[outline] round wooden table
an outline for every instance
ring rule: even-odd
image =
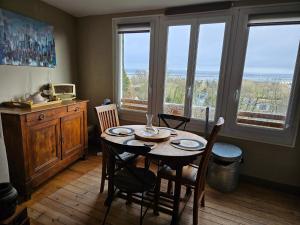
[[[158,142],[154,149],[151,150],[146,156],[151,159],[158,160],[162,161],[176,171],[176,178],[175,185],[174,198],[172,218],[171,225],[178,224],[179,209],[180,199],[181,186],[180,182],[182,175],[182,168],[190,163],[192,163],[196,158],[202,154],[207,142],[204,138],[195,134],[185,131],[177,130],[177,136],[171,136],[169,140],[164,142]],[[193,139],[203,143],[203,150],[193,151],[188,151],[176,148],[171,145],[170,142],[175,139],[185,139]],[[128,136],[113,136],[103,132],[100,136],[113,143],[123,144],[127,140],[134,139],[134,135]],[[135,130],[144,129],[146,125],[127,125],[123,127],[129,127]],[[114,188],[108,185],[109,189]],[[112,191],[108,190],[108,194]]]

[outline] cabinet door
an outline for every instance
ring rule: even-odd
[[[46,122],[32,125],[28,126],[28,142],[29,159],[30,161],[29,166],[29,170],[31,175],[37,174],[46,170],[51,167],[61,159],[61,154],[60,131],[60,123],[59,119],[56,119]]]
[[[82,152],[83,150],[83,112],[77,112],[67,116],[66,116],[61,119],[62,151],[62,157],[65,158],[71,155]]]

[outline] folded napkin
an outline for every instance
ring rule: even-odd
[[[2,123],[1,116],[1,112],[0,114],[0,183],[7,182],[9,182],[9,175],[8,164],[7,160],[6,151],[3,134]]]

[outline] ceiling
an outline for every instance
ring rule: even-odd
[[[140,11],[158,9],[169,7],[185,5],[194,4],[208,3],[217,2],[221,2],[225,0],[42,0],[50,5],[54,6],[74,16],[78,17],[82,17],[92,15],[97,15],[117,13],[125,12]]]

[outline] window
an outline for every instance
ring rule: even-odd
[[[122,24],[118,26],[119,51],[118,53],[120,62],[119,66],[120,91],[120,97],[119,101],[122,109],[143,111],[147,111],[148,103],[148,94],[149,72],[150,43],[150,24],[140,23],[142,24]]]
[[[293,83],[300,38],[300,24],[274,25],[267,25],[250,25],[247,50],[244,68],[241,88],[238,108],[237,123],[257,126],[261,126],[271,128],[284,129],[286,125],[292,87]]]
[[[164,101],[164,113],[182,116],[184,115],[184,108],[186,88],[188,65],[189,46],[190,38],[190,33],[191,25],[178,25],[176,26],[169,26],[168,30],[167,53],[166,73]]]
[[[191,131],[204,131],[205,109],[209,107],[209,118],[210,124],[220,116],[224,116],[226,122],[221,135],[255,141],[294,147],[300,118],[300,107],[298,103],[300,99],[300,17],[296,7],[287,6],[235,7],[228,11],[208,12],[190,15],[154,16],[123,18],[114,19],[115,57],[114,65],[116,78],[115,91],[116,100],[119,105],[120,119],[142,123],[145,122],[145,111],[155,114],[162,113],[190,117],[191,121],[186,128]]]
[[[241,9],[239,15],[240,24],[237,27],[236,36],[231,43],[234,54],[231,65],[230,76],[230,81],[227,87],[228,93],[227,98],[223,98],[226,103],[226,110],[227,126],[224,132],[233,137],[247,139],[256,141],[288,146],[294,146],[297,133],[299,118],[299,84],[299,69],[300,17],[295,17],[293,13],[293,9],[288,7],[275,7],[270,9],[262,8]]]
[[[166,41],[167,45],[166,52],[165,75],[163,110],[164,113],[182,116],[189,116],[195,119],[205,120],[205,108],[210,106],[210,121],[215,120],[217,99],[219,91],[219,80],[221,69],[221,61],[223,53],[223,46],[225,30],[225,22],[216,23],[212,22],[208,23],[204,23],[196,20],[175,23],[173,21],[166,25],[167,33]]]
[[[212,122],[215,118],[216,107],[217,101],[217,97],[219,80],[221,65],[222,52],[225,28],[225,23],[217,23],[213,24],[206,24],[200,25],[199,32],[196,66],[193,95],[192,106],[192,118],[200,119],[205,120],[205,108],[209,106],[209,118]]]

